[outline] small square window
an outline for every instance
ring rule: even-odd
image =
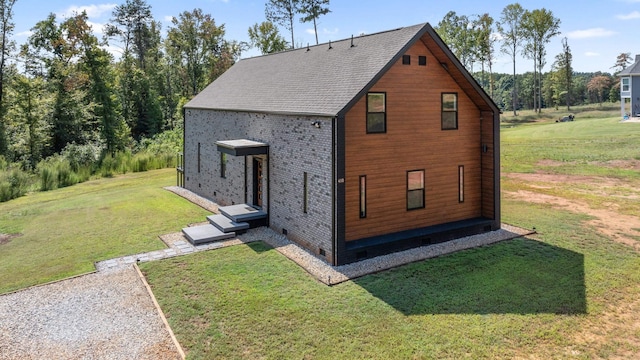
[[[418,57],[419,61],[418,65],[421,66],[426,66],[427,64],[427,60],[426,56],[420,56]]]
[[[386,93],[367,93],[367,118],[366,127],[367,133],[386,133]]]
[[[402,58],[402,64],[405,65],[410,65],[411,61],[411,56],[409,55],[403,55]]]
[[[441,116],[442,124],[442,130],[454,130],[458,129],[458,108],[457,104],[458,100],[458,93],[442,93],[442,102],[441,106],[442,118]]]

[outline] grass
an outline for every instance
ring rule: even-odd
[[[0,234],[23,234],[0,246],[0,293],[71,276],[94,270],[94,262],[121,256],[160,249],[165,246],[157,235],[178,231],[188,223],[202,220],[207,213],[183,199],[161,188],[174,184],[175,168],[120,176],[112,179],[102,179],[48,192],[36,193],[0,204]]]
[[[539,240],[521,239],[461,252],[404,266],[331,287],[320,284],[300,268],[266,245],[259,243],[144,264],[142,268],[179,341],[187,349],[189,359],[233,359],[237,358],[304,359],[475,358],[503,358],[526,357],[533,353],[538,358],[564,358],[576,353],[578,358],[591,358],[608,347],[615,336],[624,336],[624,329],[612,329],[599,344],[579,344],[576,335],[604,316],[607,306],[633,300],[639,293],[636,285],[640,280],[640,259],[636,253],[599,236],[583,226],[584,216],[508,201],[504,210],[509,214],[508,221],[538,228],[543,233]],[[640,348],[621,343],[615,350],[636,351]]]

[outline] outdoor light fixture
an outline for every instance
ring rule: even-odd
[[[321,129],[321,123],[319,121],[315,121],[311,123],[311,125],[319,129],[320,127]]]

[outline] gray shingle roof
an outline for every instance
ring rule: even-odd
[[[216,80],[185,105],[185,108],[194,108],[306,115],[336,116],[343,109],[393,60],[402,54],[402,50],[425,32],[429,24],[422,24],[373,34],[355,37],[351,48],[351,39],[332,42],[330,49],[328,44],[306,47],[274,54],[240,60]]]
[[[636,59],[635,63],[629,66],[623,70],[619,73],[618,72],[618,76],[619,76],[640,75],[640,55],[636,55]]]

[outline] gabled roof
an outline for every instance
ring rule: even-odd
[[[462,66],[428,23],[373,34],[262,56],[240,60],[189,102],[185,108],[256,112],[301,115],[337,116],[344,113],[372,87],[375,83],[415,42],[422,40],[468,95],[481,109],[499,112],[498,108],[472,77]]]
[[[618,76],[640,75],[640,55],[636,55],[635,63],[629,66],[623,70],[619,73],[618,72]]]

